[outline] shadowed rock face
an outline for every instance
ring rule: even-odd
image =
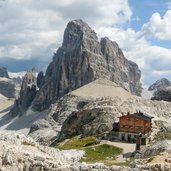
[[[1,94],[6,97],[9,98],[14,98],[15,96],[15,86],[14,82],[10,79],[9,80],[9,76],[6,68],[2,67],[1,69],[0,67],[0,94]]]
[[[33,104],[33,110],[43,110],[50,106],[50,104],[69,92],[89,83],[94,80],[101,78],[106,78],[117,83],[134,94],[140,95],[141,90],[141,86],[140,81],[141,73],[136,64],[127,60],[124,56],[121,50],[116,43],[111,41],[107,38],[103,38],[99,43],[96,33],[85,23],[81,20],[75,20],[68,23],[67,27],[65,30],[62,47],[60,47],[54,56],[52,61],[49,65],[45,74],[43,83],[40,87],[40,89],[35,98]]]
[[[155,92],[154,93],[154,97],[152,97],[152,100],[162,100],[171,102],[171,86],[170,86],[165,89],[161,89]]]
[[[155,83],[150,86],[148,90],[151,91],[153,91],[153,97],[150,99],[154,100],[158,100],[171,101],[171,82],[165,78],[160,79],[162,80],[157,80]]]
[[[6,68],[2,67],[2,69],[0,66],[0,77],[10,78],[9,77],[9,76]]]
[[[0,80],[0,94],[1,94],[8,98],[14,98],[15,96],[15,86],[12,80],[8,79],[4,79],[6,80]]]
[[[21,89],[19,93],[19,98],[15,100],[14,106],[11,110],[10,112],[12,116],[20,115],[18,116],[20,116],[24,114],[31,104],[37,92],[36,88],[37,82],[36,74],[34,70],[30,71],[28,71],[24,77],[22,83]]]
[[[43,71],[42,71],[38,73],[37,78],[37,87],[40,88],[43,83],[44,77]]]

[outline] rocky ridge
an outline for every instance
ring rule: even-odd
[[[133,113],[140,110],[150,115],[154,116],[154,120],[163,120],[169,123],[170,123],[168,119],[170,118],[171,114],[170,109],[171,111],[171,106],[169,102],[160,102],[148,100],[136,97],[129,98],[123,101],[121,98],[117,97],[107,97],[105,98],[98,98],[94,101],[87,104],[81,109],[78,111],[72,112],[69,116],[65,121],[62,126],[60,134],[58,136],[57,141],[62,141],[66,139],[70,138],[76,135],[80,135],[84,137],[86,136],[93,135],[100,138],[101,139],[110,139],[110,134],[112,133],[113,127],[113,123],[118,121],[118,118],[121,114],[123,111],[126,115],[127,112]],[[152,135],[152,139],[154,138]]]
[[[13,81],[13,80],[10,79],[6,68],[2,67],[2,69],[0,66],[0,94],[8,98],[12,98],[16,97],[16,94],[15,85]]]
[[[171,86],[167,87],[167,88],[156,91],[153,95],[152,100],[160,100],[158,101],[162,100],[171,102]]]
[[[171,82],[165,78],[161,78],[163,79],[157,81],[148,88],[150,89],[148,90],[153,91],[153,97],[150,99],[154,100],[158,100],[171,101],[171,90],[170,92],[171,88],[170,89],[171,85]]]
[[[151,91],[157,91],[165,89],[170,86],[171,86],[171,82],[167,79],[165,78],[160,79],[162,80],[157,80],[155,83],[150,86],[149,86],[148,90]]]
[[[110,81],[100,79],[86,85],[76,90],[75,90],[64,96],[56,103],[51,106],[51,114],[43,121],[37,121],[35,126],[33,123],[33,128],[30,132],[31,137],[34,133],[34,135],[41,130],[49,132],[51,130],[55,130],[57,135],[51,137],[52,139],[46,144],[55,140],[60,141],[80,134],[83,136],[94,135],[100,138],[105,139],[110,139],[111,132],[113,128],[113,123],[118,121],[118,115],[119,117],[123,111],[126,115],[127,112],[133,113],[140,110],[150,115],[154,116],[154,120],[161,120],[165,121],[169,123],[169,119],[171,115],[171,106],[169,102],[165,102],[153,101],[134,96],[130,93],[118,85]],[[43,138],[41,138],[41,143],[43,143]],[[154,127],[154,132],[157,131]],[[153,139],[155,137],[152,135]]]
[[[47,69],[39,90],[33,102],[33,110],[42,110],[47,109],[50,105],[63,96],[69,92],[89,83],[92,81],[102,77],[102,78],[106,78],[118,84],[132,93],[140,96],[141,90],[141,85],[140,81],[141,73],[137,65],[134,63],[126,59],[123,54],[117,43],[112,41],[107,38],[102,38],[100,42],[99,42],[95,32],[84,22],[81,20],[75,20],[68,23],[67,28],[65,29],[62,46],[58,49],[53,58],[53,61],[49,65]]]
[[[9,78],[9,76],[6,68],[2,67],[0,67],[0,77]]]
[[[74,112],[80,111],[83,107],[87,105],[92,103],[98,99],[107,98],[111,97],[112,98],[116,98],[117,100],[117,96],[121,98],[121,102],[125,100],[130,97],[135,97],[131,95],[131,93],[119,86],[115,83],[105,79],[98,79],[82,87],[67,94],[61,98],[58,102],[51,105],[50,112],[49,110],[48,115],[45,119],[39,120],[33,124],[30,130],[30,136],[35,137],[38,133],[39,137],[43,137],[38,140],[40,143],[45,144],[49,144],[58,134],[61,130],[61,128],[65,120]],[[52,140],[48,141],[46,139],[46,135],[44,138],[44,132],[48,133],[49,136],[50,134],[51,130],[55,130],[56,132],[55,137],[53,132],[52,136]],[[39,132],[43,129],[43,134],[40,135]],[[93,107],[96,108],[96,105]]]
[[[23,78],[23,79],[18,99],[15,100],[14,106],[11,110],[10,113],[13,117],[18,115],[20,116],[24,114],[32,103],[33,100],[37,92],[37,82],[36,73],[34,69],[32,70],[27,72]]]
[[[16,96],[15,84],[14,83],[11,79],[3,77],[0,77],[0,94],[8,98],[15,98]]]

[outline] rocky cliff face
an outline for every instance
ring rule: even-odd
[[[154,93],[152,99],[153,100],[162,100],[171,102],[171,86],[168,87],[164,89],[159,90],[155,92]]]
[[[6,97],[9,98],[14,98],[15,96],[15,85],[13,81],[13,80],[10,79],[6,68],[2,67],[4,68],[0,68],[0,94],[1,94]]]
[[[33,69],[32,71],[28,71],[25,75],[22,82],[21,88],[20,90],[18,99],[15,100],[14,106],[11,110],[10,112],[12,116],[20,115],[18,116],[20,116],[25,113],[25,112],[31,104],[37,92],[36,88],[37,82],[36,73]]]
[[[162,90],[170,86],[171,86],[171,83],[168,79],[164,78],[160,79],[162,80],[158,80],[147,89],[150,91],[155,91]]]
[[[141,72],[138,67],[134,62],[127,60],[124,56],[122,51],[119,47],[117,43],[110,40],[106,37],[104,38],[102,38],[100,43],[101,45],[101,51],[106,60],[107,64],[107,68],[110,73],[111,77],[111,81],[113,81],[115,82],[122,87],[125,88],[131,92],[132,94],[139,95],[141,94],[141,84],[140,82]]]
[[[9,77],[9,76],[6,68],[2,67],[2,69],[0,66],[0,77],[10,78]]]
[[[121,50],[116,43],[111,41],[107,38],[103,38],[99,43],[96,33],[85,23],[81,20],[75,20],[68,23],[67,27],[64,34],[63,43],[54,56],[52,61],[48,67],[45,75],[43,84],[41,84],[40,89],[34,100],[33,105],[33,110],[41,110],[45,109],[50,106],[50,104],[61,97],[67,93],[80,87],[92,81],[101,77],[109,79],[117,83],[134,94],[140,95],[141,89],[140,79],[141,73],[136,64],[127,60],[124,56]]]
[[[1,94],[6,97],[9,98],[15,98],[15,91],[16,93],[15,89],[15,85],[12,80],[11,80],[7,78],[1,78],[0,76],[0,94]]]
[[[171,101],[171,82],[165,78],[160,79],[162,80],[157,80],[155,83],[150,86],[148,90],[151,91],[153,91],[153,97],[150,99],[154,100],[158,100]]]

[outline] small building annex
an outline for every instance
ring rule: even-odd
[[[119,117],[119,139],[123,141],[134,142],[136,141],[137,136],[141,133],[142,135],[141,144],[146,146],[147,140],[151,131],[152,123],[152,119],[153,117],[148,115],[141,112],[136,112],[138,113],[131,114],[127,113],[127,115],[121,114],[123,115]]]

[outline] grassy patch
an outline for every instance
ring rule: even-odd
[[[29,145],[27,146],[31,145],[29,146],[35,146],[35,145],[26,141],[23,141],[22,144],[25,145]]]
[[[98,146],[86,148],[83,150],[85,150],[85,154],[84,158],[81,159],[81,162],[93,163],[96,162],[102,162],[108,165],[113,164],[113,160],[115,160],[116,156],[120,155],[121,153],[122,155],[123,149],[110,145],[106,144],[103,144]]]
[[[165,132],[165,139],[170,140],[171,140],[171,132],[167,132],[166,134]]]
[[[155,157],[154,156],[150,157],[147,161],[147,163],[149,163],[153,161]]]
[[[89,137],[81,138],[75,137],[67,141],[63,144],[63,143],[56,146],[58,148],[63,150],[74,149],[78,149],[92,145],[98,144],[97,143],[97,141],[95,137],[93,136],[87,136]]]
[[[106,144],[98,145],[96,138],[94,136],[90,136],[83,138],[79,138],[78,136],[54,146],[62,150],[76,149],[80,149],[85,151],[85,155],[84,156],[80,161],[80,162],[93,163],[98,162],[103,163],[106,165],[110,166],[114,165],[127,166],[129,165],[130,161],[128,161],[120,163],[116,163],[115,159],[117,158],[115,157],[123,153],[123,149],[115,146]]]

